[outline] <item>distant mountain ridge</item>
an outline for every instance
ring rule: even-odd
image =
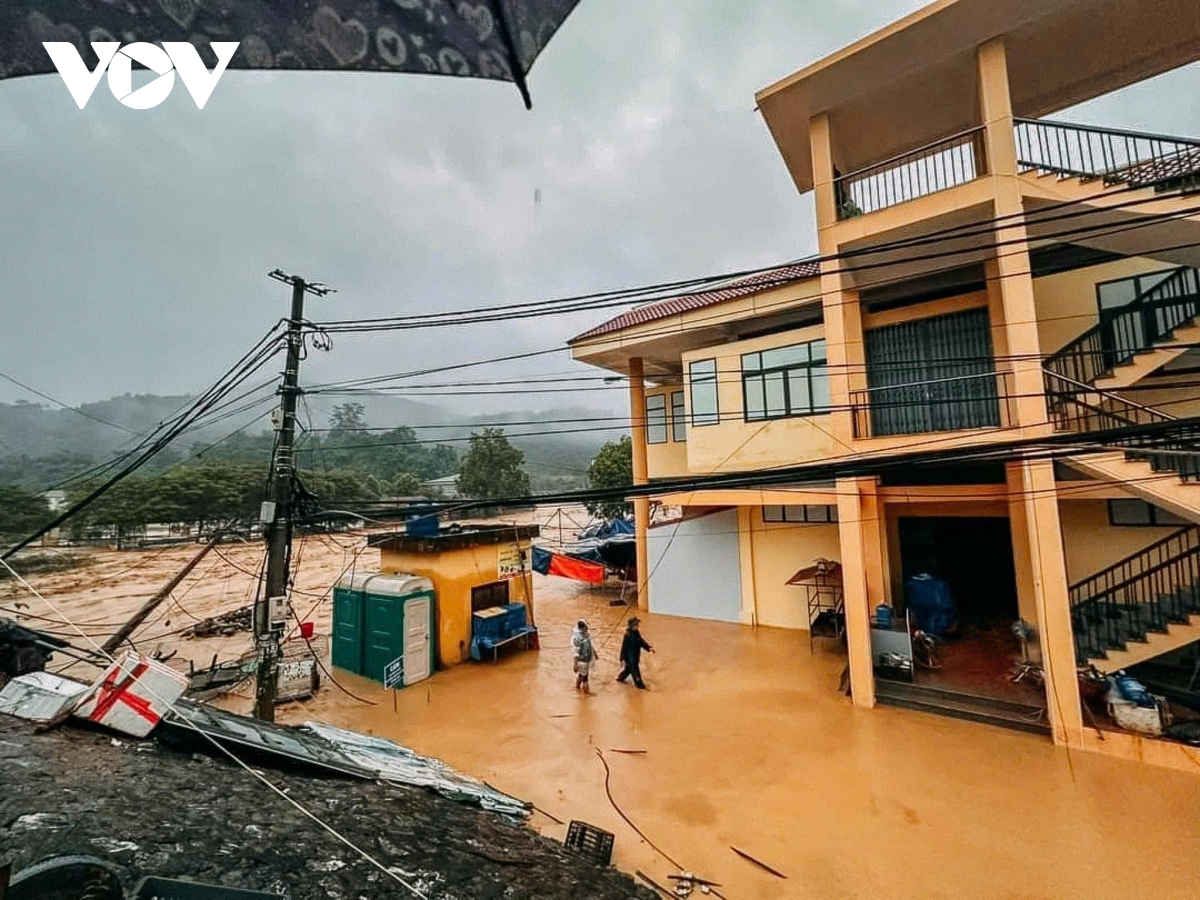
[[[464,415],[437,405],[384,394],[362,394],[350,398],[364,405],[366,422],[374,428],[414,427],[421,441],[444,441],[461,452],[470,433],[485,426],[506,428],[513,443],[526,453],[528,470],[544,479],[580,479],[599,447],[622,432],[602,429],[623,424],[609,412],[582,407],[569,407],[551,411],[517,411]],[[193,397],[144,394],[126,394],[68,409],[28,402],[0,403],[0,460],[24,457],[35,459],[103,460],[133,445],[138,438],[191,402]],[[269,430],[269,420],[252,421],[264,411],[265,406],[187,433],[172,448],[182,454],[217,440],[244,426],[249,435]],[[327,428],[331,411],[346,398],[316,395],[305,398],[299,411],[302,428]],[[47,466],[47,483],[58,477],[60,466]],[[526,438],[519,435],[524,432],[535,432]]]

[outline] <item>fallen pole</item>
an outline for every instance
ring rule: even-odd
[[[193,570],[216,545],[220,542],[224,535],[224,529],[217,531],[207,545],[203,548],[162,588],[152,597],[123,625],[110,637],[105,641],[101,648],[104,655],[111,656],[120,646]]]
[[[738,855],[777,877],[786,880],[788,876],[767,864],[757,859],[748,853],[735,846],[731,846],[731,849]]]

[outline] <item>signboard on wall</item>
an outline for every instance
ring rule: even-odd
[[[501,579],[516,577],[529,570],[530,560],[528,549],[523,549],[517,544],[500,546],[498,553],[498,575]]]

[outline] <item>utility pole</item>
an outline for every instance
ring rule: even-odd
[[[305,294],[321,297],[331,292],[329,288],[277,270],[268,273],[270,277],[292,287],[292,303],[286,331],[287,353],[281,388],[280,414],[276,422],[277,437],[266,500],[263,504],[261,516],[267,547],[264,581],[255,603],[254,628],[257,657],[255,717],[266,722],[274,722],[281,637],[287,623],[289,576],[293,519],[293,483],[295,471],[294,447],[296,428],[296,409],[300,390],[298,377],[304,342],[303,331]]]

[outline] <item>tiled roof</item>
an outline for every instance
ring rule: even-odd
[[[736,281],[722,288],[698,293],[672,297],[632,309],[571,339],[572,344],[581,341],[620,331],[628,328],[696,310],[794,282],[817,277],[820,273],[818,260],[807,260],[762,272]]]

